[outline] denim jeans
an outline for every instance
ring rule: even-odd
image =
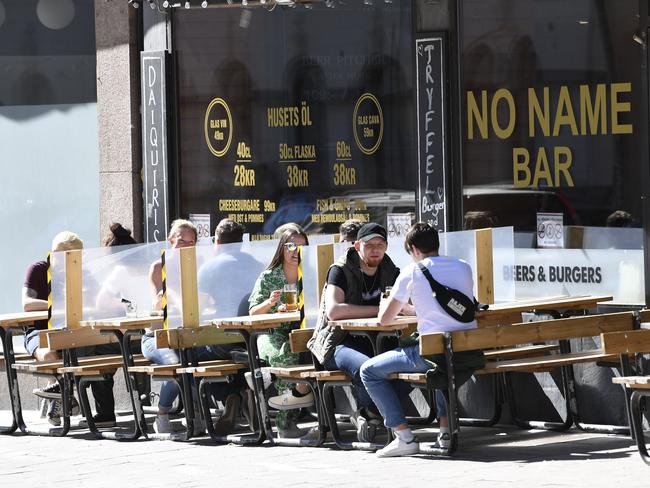
[[[404,411],[392,380],[387,379],[391,373],[423,373],[431,368],[419,354],[419,347],[418,345],[385,352],[368,360],[361,368],[361,378],[368,392],[384,419],[385,427],[392,428],[407,422]],[[436,391],[436,405],[438,416],[442,417],[446,416],[446,407],[444,397],[441,391]]]
[[[155,338],[150,336],[144,335],[142,338],[142,354],[151,362],[162,365],[180,363],[180,359],[176,351],[171,349],[157,349]],[[230,359],[230,351],[237,348],[242,348],[237,344],[231,345],[212,345],[196,347],[195,351],[198,361],[202,361]],[[178,385],[172,381],[164,381],[161,387],[158,406],[160,411],[165,413],[170,411],[176,398],[179,393]],[[243,382],[243,380],[232,383],[227,383],[210,385],[207,391],[215,400],[222,401],[226,399],[227,395],[235,391]]]
[[[361,379],[360,372],[362,365],[369,360],[372,355],[372,348],[365,338],[349,336],[342,343],[337,346],[333,355],[325,362],[324,367],[328,369],[340,369],[350,376],[354,386],[353,391],[357,400],[358,408],[371,407],[373,403]]]
[[[180,363],[180,358],[174,349],[157,349],[155,337],[143,335],[141,342],[142,353],[146,359],[156,364],[165,365]],[[166,381],[162,383],[158,407],[161,412],[165,413],[169,412],[172,408],[173,403],[179,393],[179,389],[176,383],[172,381]]]

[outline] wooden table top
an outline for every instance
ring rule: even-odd
[[[283,323],[300,321],[300,314],[297,310],[296,312],[284,312],[280,313],[252,315],[215,319],[210,323],[222,329],[248,329],[252,330],[259,329],[267,329],[277,327]]]
[[[549,310],[561,311],[565,310],[588,309],[594,308],[598,303],[612,300],[613,296],[603,295],[584,295],[582,296],[558,296],[515,301],[506,303],[492,304],[488,310],[481,311],[477,312],[476,317],[479,327],[521,322],[521,313],[534,310],[539,311]]]
[[[345,319],[334,321],[330,321],[329,324],[333,326],[338,327],[344,330],[354,330],[361,331],[365,330],[370,331],[390,331],[403,330],[412,325],[417,324],[418,320],[417,316],[398,316],[396,319],[389,323],[381,326],[377,317],[354,319]]]
[[[34,311],[32,312],[23,312],[4,314],[0,314],[0,327],[7,328],[22,325],[29,325],[36,321],[44,320],[48,319],[48,311]]]
[[[83,327],[89,327],[94,329],[113,330],[124,330],[141,329],[163,324],[163,316],[144,316],[142,317],[121,317],[91,320],[80,321],[80,325]]]

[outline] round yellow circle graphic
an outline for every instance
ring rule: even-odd
[[[359,98],[355,106],[353,114],[353,130],[355,141],[359,149],[366,155],[371,155],[377,150],[381,143],[383,135],[383,113],[378,99],[372,93],[364,93]],[[363,102],[368,100],[375,104],[379,118],[379,134],[375,143],[372,147],[368,148],[363,145],[359,138],[357,131],[357,116],[359,108]]]
[[[211,153],[217,157],[223,157],[228,151],[232,141],[233,128],[232,125],[232,117],[227,103],[221,98],[216,98],[211,101],[206,110],[204,122],[204,134],[206,143]],[[228,137],[224,147],[220,150],[216,149],[212,144],[209,132],[210,130],[210,113],[216,105],[221,105],[224,109],[226,113],[228,122]]]

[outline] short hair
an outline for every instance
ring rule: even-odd
[[[168,240],[171,239],[178,234],[184,229],[189,230],[193,232],[195,237],[195,241],[199,240],[198,239],[198,231],[195,225],[191,221],[184,219],[175,219],[171,224],[170,230],[168,236],[167,235]]]
[[[224,244],[242,242],[245,229],[243,225],[231,219],[225,218],[220,221],[215,229],[215,239],[220,243]]]
[[[418,250],[424,254],[435,252],[438,252],[440,244],[439,237],[437,230],[428,224],[422,222],[418,222],[413,224],[407,233],[404,244],[406,251],[410,254],[414,245]]]
[[[339,226],[339,232],[345,242],[353,242],[357,240],[357,235],[360,228],[364,225],[362,221],[358,219],[348,219]]]
[[[490,211],[467,211],[464,217],[464,229],[468,230],[498,227],[498,219],[494,213]]]
[[[629,212],[622,210],[616,210],[606,218],[606,227],[634,227],[634,220],[632,216]]]
[[[293,233],[305,234],[306,236],[304,229],[297,223],[290,222],[281,225],[277,228],[275,230],[273,234],[273,239],[281,239],[285,232],[289,230]]]
[[[68,231],[64,231],[57,234],[53,239],[51,248],[53,252],[63,251],[67,251],[78,250],[83,249],[83,242],[78,235],[72,232]]]
[[[119,223],[112,223],[109,228],[109,232],[104,241],[104,246],[109,247],[127,245],[137,244],[137,241],[133,238],[131,234],[131,230],[125,228]]]

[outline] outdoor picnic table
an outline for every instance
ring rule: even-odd
[[[381,354],[383,341],[389,337],[398,337],[404,330],[413,328],[417,324],[418,320],[417,316],[399,316],[389,323],[381,325],[377,317],[350,319],[345,319],[333,321],[329,321],[329,325],[346,330],[353,335],[365,337],[369,340],[373,348],[374,355]]]
[[[498,325],[509,324],[521,322],[521,313],[529,311],[546,311],[557,318],[560,311],[575,310],[587,310],[595,308],[598,303],[609,301],[614,298],[609,295],[584,295],[580,296],[556,296],[540,298],[519,300],[512,302],[508,302],[489,305],[488,309],[477,312],[476,319],[478,323],[478,327],[488,327]]]
[[[118,341],[123,360],[125,380],[129,392],[135,420],[133,432],[124,436],[116,434],[110,438],[135,439],[142,435],[146,437],[147,433],[146,422],[136,383],[135,377],[129,373],[129,367],[135,366],[131,345],[131,339],[134,335],[138,335],[142,329],[163,324],[164,318],[160,315],[149,315],[137,317],[120,317],[80,321],[79,326],[114,334]]]
[[[267,401],[263,384],[257,340],[258,336],[268,332],[284,323],[291,322],[297,322],[301,321],[300,312],[282,312],[270,314],[262,314],[223,318],[213,320],[212,324],[220,329],[236,331],[244,338],[249,359],[249,365],[253,380],[254,392],[263,428],[261,430],[272,444],[274,437],[268,412]]]
[[[0,427],[0,433],[7,433],[14,432],[22,421],[22,413],[17,402],[17,396],[19,393],[19,389],[16,370],[12,366],[15,362],[15,358],[12,335],[13,329],[31,325],[37,321],[48,319],[48,311],[35,311],[33,312],[24,312],[4,314],[0,315],[0,341],[2,345],[8,388],[12,409],[12,425]]]

